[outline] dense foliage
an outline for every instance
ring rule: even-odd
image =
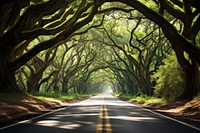
[[[165,98],[166,99],[170,101],[174,100],[179,97],[180,97],[183,92],[184,88],[184,75],[182,70],[176,58],[174,53],[170,54],[172,55],[167,55],[166,59],[163,60],[164,64],[159,66],[158,71],[153,75],[153,79],[156,80],[156,84],[155,89],[154,91],[156,96]]]
[[[31,93],[39,92],[74,93],[93,93],[101,91],[106,88],[111,88],[116,92],[127,93],[135,95],[146,95],[150,96],[156,94],[170,100],[177,98],[191,98],[196,95],[199,91],[200,82],[199,75],[200,51],[199,47],[200,15],[200,4],[199,0],[182,0],[178,1],[172,0],[76,0],[23,0],[19,2],[16,0],[2,0],[0,4],[0,92],[10,92],[23,91]],[[172,49],[176,54],[171,54]]]

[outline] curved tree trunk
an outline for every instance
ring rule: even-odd
[[[197,95],[199,88],[199,66],[198,62],[193,59],[192,58],[190,63],[187,59],[186,59],[184,55],[184,51],[181,49],[177,47],[173,47],[173,48],[175,52],[179,63],[184,72],[185,82],[184,90],[182,94],[178,99],[191,99],[196,95]]]
[[[15,72],[15,68],[9,65],[8,60],[8,56],[6,55],[9,55],[5,52],[2,52],[1,50],[0,57],[0,62],[1,60],[0,67],[0,93],[11,92],[21,92],[16,83]]]
[[[199,88],[199,64],[194,60],[192,60],[192,64],[189,66],[185,72],[185,89],[182,95],[180,96],[183,98],[191,99],[195,96],[197,95]]]

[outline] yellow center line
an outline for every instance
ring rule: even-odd
[[[110,121],[108,113],[106,106],[107,105],[104,105],[105,109],[104,107],[105,112],[106,126],[106,133],[112,133],[112,130]]]
[[[96,130],[96,133],[102,133],[103,131],[104,130],[107,132],[105,133],[112,133],[111,123],[110,122],[109,118],[108,111],[105,104],[104,103],[104,97],[102,100],[102,104],[100,109],[100,113],[98,123]],[[106,121],[105,126],[103,124],[103,119],[107,120]],[[105,129],[103,129],[103,125],[105,128]]]
[[[97,127],[96,132],[97,133],[102,133],[103,127],[102,122],[103,124],[103,113],[102,109],[103,111],[103,106],[101,105],[99,118]]]

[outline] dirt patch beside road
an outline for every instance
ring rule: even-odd
[[[57,108],[69,106],[72,102],[77,102],[81,100],[82,99],[75,99],[70,101],[52,100],[41,100],[34,97],[28,94],[24,93],[13,93],[11,94],[4,94],[6,95],[1,94],[0,101],[0,123],[3,123],[11,121],[25,116],[42,113],[45,112],[50,111]]]
[[[171,117],[177,119],[181,121],[183,121],[189,124],[191,124],[200,128],[200,98],[196,98],[191,101],[177,101],[165,104],[151,104],[139,103],[135,101],[127,101],[134,104],[135,104],[144,108],[146,108],[154,111]]]

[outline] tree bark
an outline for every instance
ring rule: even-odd
[[[185,82],[186,86],[185,90],[182,95],[183,98],[189,99],[193,99],[193,97],[197,95],[199,88],[199,64],[194,60],[192,60],[192,63],[185,73],[186,74],[185,77]]]
[[[42,77],[42,74],[35,74],[31,75],[32,76],[28,79],[27,83],[27,87],[28,91],[27,89],[28,93],[40,92],[39,91],[39,82]]]
[[[13,92],[21,92],[16,83],[15,72],[15,68],[11,66],[8,62],[8,57],[9,53],[8,51],[2,52],[4,51],[1,51],[0,56],[1,63],[0,64],[0,93]]]
[[[197,95],[199,88],[199,66],[198,62],[191,58],[191,62],[190,62],[186,59],[184,55],[184,51],[178,47],[173,47],[173,49],[175,52],[179,63],[181,67],[184,72],[185,82],[184,90],[181,96],[176,99],[191,99],[196,95]]]
[[[1,0],[0,3],[0,7],[1,7],[14,1],[17,1],[15,0]]]

